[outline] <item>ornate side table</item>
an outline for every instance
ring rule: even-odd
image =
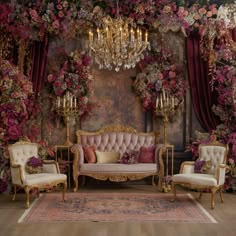
[[[59,164],[60,169],[63,173],[67,174],[68,180],[68,187],[70,190],[71,184],[71,174],[72,176],[71,169],[71,164],[73,160],[72,159],[72,154],[70,150],[71,146],[72,145],[55,145],[55,151],[56,157],[55,155],[56,160]]]

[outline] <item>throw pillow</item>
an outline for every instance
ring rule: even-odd
[[[138,151],[132,150],[129,152],[125,152],[122,157],[120,161],[120,163],[125,164],[133,164],[137,163],[138,155]]]
[[[88,162],[86,163],[96,163],[97,159],[96,158],[95,152],[96,150],[96,146],[94,145],[92,146],[84,146],[83,148],[85,160]]]
[[[33,156],[29,158],[26,163],[25,168],[27,173],[32,174],[37,174],[42,172],[43,165],[43,161],[41,159],[34,156]]]
[[[212,163],[211,165],[211,160],[209,160],[207,161],[198,159],[198,160],[195,161],[194,168],[194,172],[197,173],[206,173],[209,168],[210,170]]]
[[[140,149],[140,153],[138,161],[140,163],[154,163],[155,161],[155,147],[153,146],[148,147],[142,146]]]
[[[117,163],[120,157],[120,153],[118,152],[107,152],[95,151],[97,159],[97,163]]]

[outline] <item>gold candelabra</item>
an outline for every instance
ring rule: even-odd
[[[74,144],[70,141],[70,124],[71,118],[74,118],[79,112],[79,110],[77,104],[77,98],[69,92],[67,91],[65,95],[61,98],[62,97],[57,97],[56,104],[56,109],[58,114],[64,117],[64,120],[66,124],[66,140],[64,144],[66,146],[70,146]]]
[[[174,113],[175,109],[175,99],[174,97],[167,94],[164,89],[163,89],[161,93],[157,96],[156,103],[156,115],[159,116],[163,117],[164,129],[164,144],[166,145],[170,144],[167,141],[167,125],[169,121],[169,116]]]

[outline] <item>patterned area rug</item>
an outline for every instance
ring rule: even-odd
[[[24,223],[39,222],[49,222],[72,221],[144,221],[167,222],[172,222],[176,223],[180,222],[191,223],[217,223],[214,219],[200,204],[196,202],[190,194],[178,194],[175,202],[171,203],[172,194],[138,193],[94,193],[67,193],[66,196],[67,201],[63,203],[61,193],[50,193],[44,194],[32,204],[30,208],[26,210],[17,223],[26,222]]]

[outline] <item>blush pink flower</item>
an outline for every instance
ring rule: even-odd
[[[176,73],[172,71],[169,72],[169,77],[171,78],[175,78],[176,77]]]
[[[213,15],[211,11],[208,11],[206,15],[208,17],[212,17],[212,15]]]
[[[52,25],[53,25],[54,28],[57,29],[59,28],[59,21],[57,20],[55,20]]]
[[[64,15],[63,11],[59,11],[58,14],[58,15],[60,18],[64,17]]]
[[[207,11],[205,8],[200,8],[198,12],[200,13],[198,14],[204,15],[208,12]]]
[[[59,4],[55,7],[59,10],[62,10],[63,8],[61,4]]]

